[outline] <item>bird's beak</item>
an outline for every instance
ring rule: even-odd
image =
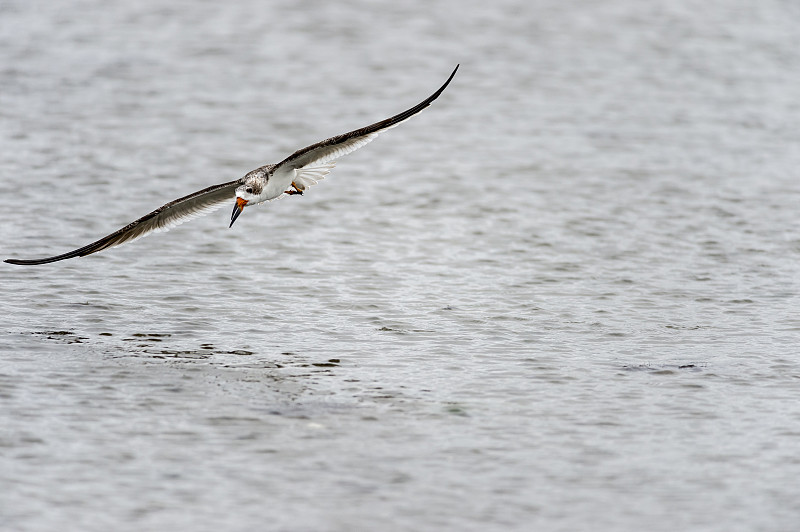
[[[248,201],[240,197],[237,197],[235,205],[234,205],[231,217],[231,222],[229,227],[231,227],[243,210]]]

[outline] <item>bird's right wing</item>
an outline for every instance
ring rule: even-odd
[[[184,222],[216,210],[235,197],[235,188],[242,183],[242,179],[237,180],[209,187],[168,203],[111,234],[85,246],[60,255],[39,259],[7,259],[3,262],[21,265],[36,265],[49,263],[76,257],[80,257],[88,255],[135,240],[154,232],[166,231]]]

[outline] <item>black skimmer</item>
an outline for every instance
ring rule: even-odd
[[[322,141],[298,150],[278,164],[266,165],[249,172],[240,179],[212,186],[172,201],[118,230],[90,244],[63,254],[39,259],[5,259],[6,263],[21,265],[39,265],[88,255],[135,240],[156,231],[165,231],[186,221],[216,210],[235,198],[230,227],[246,206],[256,205],[288,195],[299,194],[329,173],[335,164],[335,160],[360,148],[373,140],[381,133],[398,125],[424,109],[437,99],[454,77],[458,68],[458,64],[444,84],[430,96],[415,106],[387,119]]]

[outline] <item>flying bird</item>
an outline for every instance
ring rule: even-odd
[[[454,77],[458,69],[457,65],[444,84],[430,96],[415,106],[387,119],[322,141],[298,150],[277,164],[263,166],[249,172],[240,179],[208,187],[170,202],[120,229],[90,244],[66,253],[39,259],[5,259],[6,263],[21,265],[39,265],[88,255],[135,240],[154,232],[167,230],[191,219],[217,210],[230,200],[234,199],[230,228],[246,207],[260,204],[287,195],[303,194],[305,190],[329,173],[334,166],[337,159],[358,149],[375,139],[379,134],[402,123],[428,106],[438,98]]]

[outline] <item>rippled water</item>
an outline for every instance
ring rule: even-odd
[[[648,530],[793,530],[800,521],[800,391],[798,294],[800,246],[800,36],[797,5],[782,1],[566,2],[349,2],[308,2],[133,2],[114,5],[96,1],[0,2],[0,208],[2,258],[49,256],[88,243],[181,194],[233,178],[318,140],[384,118],[425,98],[460,61],[459,76],[433,107],[349,157],[311,192],[247,211],[230,230],[227,209],[163,234],[93,256],[36,268],[2,265],[0,369],[0,528],[7,530]]]

